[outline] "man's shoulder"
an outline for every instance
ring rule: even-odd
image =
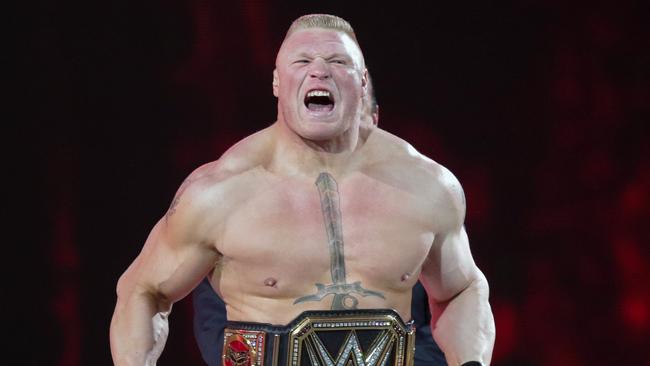
[[[246,190],[247,182],[252,181],[251,177],[255,175],[259,168],[264,165],[265,152],[267,141],[263,130],[241,140],[226,151],[219,159],[203,164],[190,173],[181,185],[176,195],[175,201],[183,201],[189,204],[194,211],[204,208],[215,212],[214,202],[226,203],[228,199],[239,196],[233,192]]]
[[[228,149],[219,159],[205,164],[197,168],[188,176],[187,181],[198,190],[201,191],[212,188],[217,189],[222,188],[231,180],[242,176],[264,165],[268,154],[265,153],[268,149],[269,142],[267,130],[262,130],[251,135],[241,140]]]
[[[384,169],[399,170],[414,176],[418,182],[422,181],[428,187],[439,184],[444,185],[449,183],[449,170],[439,163],[418,151],[415,147],[403,139],[384,130],[377,128],[373,134],[372,161],[375,165]],[[403,179],[410,179],[406,175]]]
[[[374,169],[390,177],[395,177],[403,187],[408,187],[409,191],[414,192],[427,201],[438,211],[448,213],[453,221],[463,220],[465,211],[465,199],[462,187],[456,176],[447,168],[440,163],[421,153],[407,141],[384,130],[377,129],[374,143],[379,149],[379,160]]]

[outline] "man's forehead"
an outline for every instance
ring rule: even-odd
[[[341,31],[323,28],[306,28],[295,31],[285,39],[281,46],[278,56],[286,54],[302,53],[308,52],[331,51],[341,53],[346,53],[353,58],[357,58],[363,66],[363,55],[357,43],[347,34]]]

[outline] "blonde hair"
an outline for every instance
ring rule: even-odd
[[[356,36],[352,27],[349,22],[344,19],[337,16],[326,14],[309,14],[300,17],[293,21],[285,36],[285,40],[293,33],[299,30],[311,28],[319,28],[335,30],[345,33],[353,39],[355,43],[359,46]]]

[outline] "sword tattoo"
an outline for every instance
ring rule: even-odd
[[[317,290],[316,294],[301,297],[295,300],[294,304],[310,301],[320,301],[328,295],[334,295],[331,310],[342,310],[357,309],[358,299],[351,294],[357,294],[363,296],[374,296],[385,298],[381,292],[364,289],[359,281],[350,284],[346,283],[346,277],[342,223],[340,208],[340,198],[337,183],[329,173],[321,172],[315,183],[319,192],[323,217],[328,240],[330,256],[330,265],[332,284],[315,283]]]

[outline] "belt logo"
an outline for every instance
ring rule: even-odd
[[[222,357],[223,361],[222,366],[264,366],[263,360],[266,332],[258,331],[239,330],[227,328],[224,331],[224,345]]]
[[[226,339],[225,345],[224,366],[250,366],[255,357],[255,349],[246,338],[239,334],[234,334]]]
[[[382,366],[387,365],[390,358],[392,346],[395,342],[395,335],[388,330],[382,331],[375,339],[373,343],[365,353],[361,348],[360,343],[355,331],[351,330],[339,351],[335,360],[329,353],[318,336],[316,332],[312,332],[304,340],[303,345],[306,349],[312,365],[315,366],[349,366],[351,364],[355,366]]]

